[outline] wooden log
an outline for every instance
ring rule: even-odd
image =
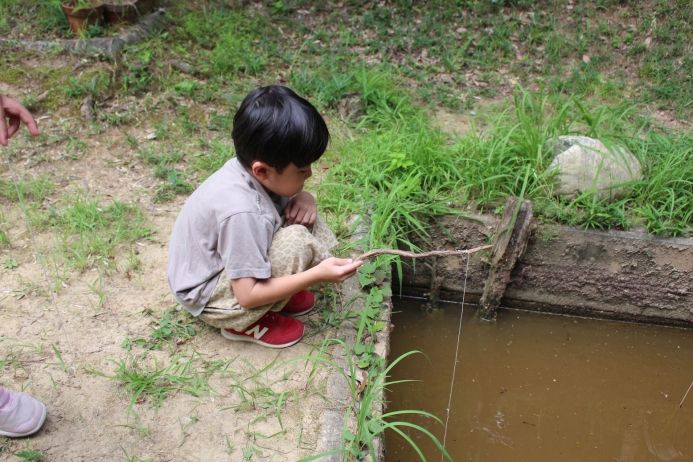
[[[79,55],[96,56],[103,56],[114,61],[118,60],[125,46],[136,43],[163,29],[166,22],[166,13],[164,9],[159,10],[143,17],[140,21],[117,36],[111,37],[100,37],[85,39],[71,39],[42,41],[20,40],[0,38],[0,45],[40,52],[66,52]]]
[[[496,234],[495,243],[492,252],[489,272],[479,304],[480,306],[479,315],[483,320],[492,321],[496,319],[496,313],[511,277],[511,273],[516,263],[525,251],[531,230],[533,213],[531,202],[512,197],[506,201],[503,216],[498,225]]]

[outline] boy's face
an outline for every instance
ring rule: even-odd
[[[291,197],[297,194],[303,189],[305,181],[312,175],[312,170],[310,165],[300,168],[291,163],[278,174],[277,169],[261,161],[255,161],[251,166],[251,172],[256,179],[267,189],[280,196],[287,197]]]

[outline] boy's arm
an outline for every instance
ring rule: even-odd
[[[240,305],[248,309],[254,308],[289,298],[293,295],[318,283],[325,282],[341,282],[354,275],[357,269],[362,265],[364,261],[330,257],[314,267],[302,272],[291,275],[267,279],[241,278],[231,280],[231,287],[236,298]]]

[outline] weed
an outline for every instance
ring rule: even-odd
[[[43,359],[45,351],[42,344],[36,343],[30,343],[24,342],[5,336],[0,336],[0,344],[3,344],[3,354],[0,358],[0,369],[7,367],[12,367],[16,369],[20,369],[24,367],[24,363],[33,361],[39,359]]]
[[[404,417],[418,416],[428,418],[442,425],[442,421],[433,415],[425,411],[409,410],[390,411],[381,415],[374,414],[372,410],[382,406],[380,400],[386,388],[407,381],[399,381],[391,382],[387,380],[390,370],[406,357],[420,352],[410,351],[391,361],[388,367],[374,375],[370,375],[361,396],[361,400],[357,413],[356,432],[345,431],[345,435],[350,457],[359,460],[368,453],[374,461],[377,457],[375,450],[375,440],[381,437],[385,430],[392,430],[405,440],[415,451],[421,460],[426,460],[416,442],[402,429],[410,429],[418,431],[430,439],[441,453],[445,460],[452,461],[451,457],[434,434],[422,426],[407,421],[399,420]]]
[[[345,416],[345,427],[342,434],[345,447],[328,453],[323,453],[302,459],[302,462],[318,460],[328,455],[341,454],[344,461],[363,460],[367,457],[376,460],[377,441],[383,436],[384,431],[389,430],[393,431],[406,440],[420,456],[422,460],[426,460],[416,442],[403,429],[415,430],[430,438],[446,460],[451,460],[447,451],[433,434],[423,426],[399,419],[414,416],[427,418],[442,424],[438,418],[428,412],[413,410],[400,410],[380,414],[378,409],[382,409],[384,392],[389,387],[407,381],[387,381],[391,369],[408,356],[419,353],[415,351],[410,351],[391,361],[387,367],[379,366],[371,368],[365,381],[359,383],[356,363],[352,360],[350,348],[340,340],[326,339],[325,344],[340,345],[346,352],[346,370],[322,354],[310,355],[305,361],[317,363],[322,367],[329,367],[344,375],[350,390],[355,414],[355,428],[348,428],[349,416]]]
[[[54,191],[55,185],[49,180],[45,178],[36,178],[38,179],[10,181],[0,179],[0,197],[4,198],[14,203],[24,202],[27,203],[40,203]]]
[[[194,337],[197,333],[193,325],[195,321],[187,313],[173,307],[165,311],[160,319],[157,327],[151,333],[148,339],[140,338],[132,340],[128,339],[124,342],[124,347],[129,350],[135,345],[148,349],[157,350],[168,344],[179,345]]]
[[[154,168],[154,176],[165,182],[156,190],[154,197],[156,202],[165,202],[180,194],[190,193],[193,189],[192,185],[182,178],[183,174],[178,170],[172,167],[182,160],[183,154],[174,150],[164,154],[155,154],[152,147],[140,151],[140,154],[145,161]]]
[[[87,284],[90,289],[97,297],[97,302],[96,309],[100,311],[104,307],[106,300],[106,296],[104,286],[104,281],[102,271],[99,269],[97,269],[98,274],[96,278],[93,282]]]
[[[204,179],[223,166],[225,162],[231,158],[233,154],[233,147],[223,142],[215,140],[205,146],[205,152],[194,157],[192,161],[192,170],[195,172],[200,172]]]
[[[162,364],[156,361],[144,366],[138,359],[131,357],[127,360],[119,360],[115,362],[116,366],[114,375],[108,375],[98,372],[94,372],[114,380],[126,389],[131,394],[130,407],[131,411],[136,403],[140,403],[148,399],[154,407],[158,407],[170,394],[181,391],[197,397],[209,392],[208,380],[214,372],[223,368],[224,364],[219,362],[202,360],[199,354],[193,353],[188,357],[179,354],[171,358],[169,364]]]
[[[64,361],[62,355],[62,353],[55,344],[51,344],[54,353],[60,367],[65,373],[69,374],[72,372],[71,371],[67,366]]]
[[[4,247],[8,247],[10,245],[10,241],[8,233],[7,222],[4,214],[0,211],[0,248]]]
[[[82,154],[86,152],[87,148],[87,144],[80,139],[70,136],[65,146],[65,157],[69,159],[74,160],[78,159]]]
[[[88,96],[98,97],[106,92],[110,85],[110,74],[104,71],[98,71],[88,72],[77,77],[70,76],[67,83],[64,87],[65,95],[70,98],[79,99]]]
[[[148,89],[155,79],[150,66],[154,56],[154,52],[150,42],[144,44],[135,46],[130,48],[125,56],[125,63],[126,71],[122,78],[122,88],[126,93],[135,94],[141,93]]]
[[[125,449],[121,447],[122,450],[125,456],[125,461],[128,462],[155,462],[155,459],[151,458],[143,459],[133,455],[129,454]]]
[[[270,35],[270,30],[264,22],[262,17],[255,16],[249,17],[244,14],[234,12],[225,14],[223,24],[218,32],[218,39],[211,55],[211,64],[214,70],[222,75],[230,76],[239,73],[254,75],[262,71],[268,63],[270,43],[265,40],[264,35]]]
[[[654,234],[679,236],[689,234],[693,231],[693,139],[690,135],[668,136],[649,130],[642,139],[637,141],[633,140],[635,148],[645,160],[643,167],[645,179],[635,186],[634,203],[635,212],[645,220],[648,231]]]
[[[24,449],[19,451],[13,454],[21,460],[27,462],[40,462],[44,460],[44,456],[43,452],[39,450],[28,449]]]
[[[76,194],[63,200],[64,206],[60,208],[51,208],[49,222],[52,228],[57,231],[59,238],[56,250],[62,259],[62,265],[80,271],[93,267],[110,268],[115,257],[115,250],[120,246],[148,236],[151,232],[144,224],[144,218],[140,210],[132,206],[115,201],[105,207],[95,199],[82,194]]]
[[[1,264],[4,269],[13,270],[11,269],[16,269],[19,265],[19,263],[13,257],[9,256],[8,256],[4,258],[3,259]],[[1,239],[0,242],[1,244]]]
[[[226,448],[225,451],[228,454],[226,455],[230,455],[235,451],[235,447],[231,441],[228,435],[224,435],[224,440]]]

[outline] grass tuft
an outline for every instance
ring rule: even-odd
[[[48,223],[58,236],[57,251],[63,266],[79,271],[94,267],[111,268],[116,257],[116,251],[120,246],[133,243],[137,240],[148,236],[151,231],[145,226],[143,213],[136,207],[115,201],[108,205],[103,205],[96,199],[80,193],[63,199],[62,207],[52,207],[49,211]]]

